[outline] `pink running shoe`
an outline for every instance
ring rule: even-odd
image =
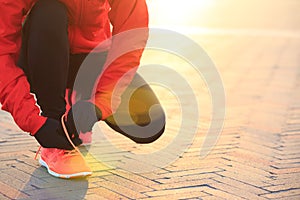
[[[72,142],[67,131],[66,127],[64,123],[64,119],[65,115],[63,115],[61,119],[63,129],[65,133],[67,138],[74,148],[74,150],[66,150],[54,148],[42,148],[40,147],[36,154],[37,157],[40,149],[42,149],[41,155],[39,161],[41,165],[47,168],[48,173],[56,177],[69,179],[70,178],[84,177],[92,174],[91,170],[85,161],[83,156],[78,149]]]
[[[76,150],[75,149],[70,151],[69,150],[65,150],[53,148],[42,148],[41,155],[40,160],[39,158],[39,163],[47,169],[48,173],[56,177],[61,178],[66,178],[64,179],[83,177],[88,176],[92,174],[91,170],[80,153]]]

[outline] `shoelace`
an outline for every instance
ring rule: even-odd
[[[37,157],[41,149],[41,145],[40,145],[35,155],[34,159],[37,160]]]
[[[68,140],[74,149],[72,150],[61,150],[64,152],[64,156],[65,155],[71,156],[74,155],[77,151],[81,157],[84,158],[80,151],[79,150],[74,144],[69,136],[64,120],[64,119],[66,115],[65,113],[61,118],[61,123],[65,134]],[[41,150],[41,146],[40,145],[35,155],[34,159],[36,160],[38,155]]]
[[[62,157],[71,157],[77,155],[78,155],[77,152],[78,151],[74,149],[72,150],[61,150]]]

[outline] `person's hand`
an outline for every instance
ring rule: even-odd
[[[62,149],[71,150],[74,148],[73,147],[70,143],[65,135],[61,133],[62,128],[60,122],[59,122],[56,120],[49,118],[48,118],[45,123],[34,135],[35,138],[42,147],[47,148],[55,148]]]
[[[65,123],[69,133],[74,134],[70,136],[73,142],[73,138],[79,138],[78,134],[81,132],[84,133],[89,132],[91,131],[94,124],[102,118],[102,114],[100,110],[97,106],[90,102],[84,101],[79,101],[73,105],[68,113],[66,123]]]

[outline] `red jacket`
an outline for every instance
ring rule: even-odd
[[[40,115],[40,110],[36,103],[34,96],[30,92],[30,86],[24,73],[16,64],[18,57],[21,44],[21,37],[22,21],[28,12],[37,0],[0,0],[0,99],[2,109],[11,113],[16,123],[23,130],[35,134],[45,122],[46,118]],[[59,0],[68,7],[69,25],[69,40],[71,53],[84,53],[89,52],[99,44],[112,36],[122,32],[136,28],[148,27],[148,14],[145,0]],[[123,87],[117,95],[112,93],[114,87],[120,78],[131,69],[135,72],[140,60],[143,51],[142,48],[126,54],[116,59],[108,65],[102,73],[99,84],[97,85],[95,93],[96,104],[103,113],[103,119],[112,114],[111,102],[113,97],[119,99],[122,92],[132,78],[133,74],[129,75],[129,79],[123,83]],[[113,57],[113,49],[117,50],[119,45],[114,41],[102,47],[99,51],[109,50],[109,57]],[[147,39],[147,32],[140,37],[136,41],[144,46]],[[111,22],[113,29],[111,34],[110,27]]]

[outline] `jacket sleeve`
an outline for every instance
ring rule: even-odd
[[[109,14],[109,18],[113,28],[112,33],[113,35],[112,44],[108,54],[107,61],[96,88],[95,99],[95,103],[100,109],[103,115],[102,119],[106,118],[115,112],[121,101],[121,95],[132,80],[140,63],[141,57],[148,38],[148,12],[145,0],[108,0],[111,8]]]
[[[11,113],[16,123],[23,131],[30,132],[31,134],[35,134],[45,122],[46,118],[40,116],[40,111],[37,105],[34,96],[30,92],[30,87],[24,72],[18,67],[16,65],[21,44],[21,39],[22,19],[30,7],[32,1],[26,0],[22,1],[16,0],[10,1],[4,0],[0,0],[0,77],[0,102],[2,105],[2,109]]]

